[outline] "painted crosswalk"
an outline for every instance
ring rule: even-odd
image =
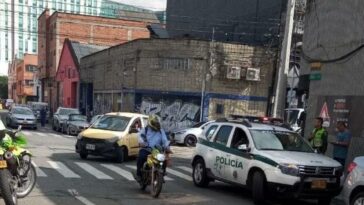
[[[34,162],[32,162],[36,170],[37,176],[42,178],[51,176],[53,175],[48,173],[52,170],[66,178],[73,179],[77,179],[87,177],[91,177],[100,180],[120,180],[135,181],[133,174],[135,172],[136,168],[135,164],[113,164],[88,162],[87,161],[83,162],[78,161],[65,163],[60,161],[48,160],[45,165],[43,161],[43,166],[38,165]],[[164,176],[166,181],[174,181],[179,180],[192,181],[190,174],[190,168],[185,166],[179,166],[173,169],[171,168],[167,168],[167,172],[168,176]]]

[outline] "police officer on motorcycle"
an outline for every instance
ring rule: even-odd
[[[140,181],[142,175],[141,170],[143,166],[143,165],[146,161],[149,154],[151,154],[151,148],[158,147],[162,147],[167,153],[171,153],[168,140],[164,130],[161,127],[158,117],[154,115],[153,115],[149,117],[148,121],[148,125],[139,132],[138,137],[139,145],[141,148],[139,151],[139,153],[137,161],[137,175],[136,177],[137,181]]]

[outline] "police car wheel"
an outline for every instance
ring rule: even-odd
[[[253,200],[256,205],[264,204],[265,194],[265,179],[263,173],[259,171],[258,171],[253,174],[252,192]]]
[[[189,147],[195,147],[197,142],[197,138],[193,135],[187,135],[185,139],[185,145]]]
[[[207,172],[204,161],[201,159],[199,159],[194,163],[193,168],[193,173],[192,173],[194,184],[198,187],[207,187],[209,183],[209,180],[207,176]]]
[[[360,193],[356,193],[352,198],[350,201],[350,205],[359,205],[363,203],[364,201],[364,192],[358,192]]]

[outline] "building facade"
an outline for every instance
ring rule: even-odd
[[[57,88],[59,94],[58,98],[59,106],[71,108],[82,108],[82,106],[79,106],[79,86],[80,88],[79,79],[79,63],[81,58],[85,56],[103,49],[107,48],[107,47],[88,44],[82,44],[78,42],[73,42],[68,39],[66,39],[63,46],[59,64],[56,76]]]
[[[0,75],[7,74],[8,63],[12,61],[12,58],[17,58],[21,59],[25,53],[37,54],[38,48],[38,24],[37,20],[40,15],[47,8],[51,14],[56,11],[69,13],[99,16],[119,18],[118,10],[122,10],[138,12],[143,12],[147,10],[132,6],[119,3],[114,1],[104,0],[21,0],[17,1],[9,0],[2,0],[0,3],[0,27],[2,28],[0,31]],[[12,56],[14,50],[15,57]]]
[[[57,86],[55,79],[58,67],[63,44],[66,38],[83,43],[110,46],[140,38],[149,38],[150,34],[147,28],[147,23],[140,21],[134,21],[111,18],[100,17],[67,13],[54,12],[51,16],[49,11],[45,10],[39,18],[38,39],[39,40],[38,49],[39,54],[38,57],[40,76],[42,84],[43,101],[48,102],[50,106],[50,109],[54,111],[59,106]]]
[[[92,105],[94,114],[99,114],[114,111],[130,111],[148,114],[158,114],[162,119],[163,126],[169,131],[176,129],[190,126],[196,121],[226,117],[232,114],[264,116],[267,112],[268,96],[269,89],[272,85],[273,66],[274,58],[262,47],[253,47],[244,45],[194,40],[154,39],[141,39],[112,47],[82,58],[80,67],[81,89],[93,93],[92,100],[85,93],[81,95],[81,100],[86,104]]]
[[[240,42],[246,44],[258,45],[269,44],[272,40],[277,42],[281,20],[281,14],[285,9],[288,0],[279,0],[275,1],[267,0],[257,0],[253,1],[249,0],[201,0],[197,1],[193,0],[167,0],[167,30],[171,37],[190,37],[200,39],[206,39],[210,40],[213,38],[219,41],[236,42]]]
[[[14,102],[21,104],[25,104],[29,101],[36,101],[37,99],[37,93],[33,91],[35,87],[34,80],[34,76],[37,70],[37,55],[31,54],[24,54],[24,56],[22,60],[18,60],[14,67],[16,74],[17,75],[12,75],[13,81],[13,87],[16,90],[15,95],[13,95]]]
[[[329,141],[334,141],[336,122],[341,121],[346,122],[353,136],[351,141],[349,155],[349,162],[354,156],[363,155],[364,135],[364,127],[362,122],[363,112],[362,106],[364,103],[364,84],[361,83],[364,76],[364,70],[361,68],[364,63],[364,51],[362,48],[363,43],[362,39],[363,29],[357,25],[364,21],[364,2],[359,0],[337,1],[324,0],[320,1],[309,1],[307,6],[306,15],[306,21],[303,40],[304,71],[301,72],[310,76],[310,93],[308,103],[307,122],[306,133],[310,133],[313,127],[313,119],[317,116],[324,117],[325,125],[329,131],[330,137]],[[331,145],[327,154],[331,155]]]

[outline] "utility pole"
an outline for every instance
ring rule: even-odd
[[[295,0],[288,0],[286,18],[285,30],[284,39],[281,52],[279,70],[276,83],[275,96],[273,108],[273,117],[283,117],[286,100],[287,79],[287,75],[289,70],[290,58],[291,47],[292,37],[294,18],[295,4]]]
[[[200,112],[200,121],[201,123],[204,119],[203,120],[204,108],[205,95],[206,87],[206,81],[207,76],[206,69],[204,69],[202,83],[201,99]],[[209,65],[209,69],[211,69],[212,64],[213,66],[212,48],[210,47],[214,46],[214,43],[215,27],[213,27],[212,35],[211,44],[209,47],[210,58]]]
[[[11,22],[12,22],[11,26],[11,30],[12,46],[12,58],[14,61],[15,57],[15,6],[14,1],[16,0],[11,0],[11,20],[12,18]]]

